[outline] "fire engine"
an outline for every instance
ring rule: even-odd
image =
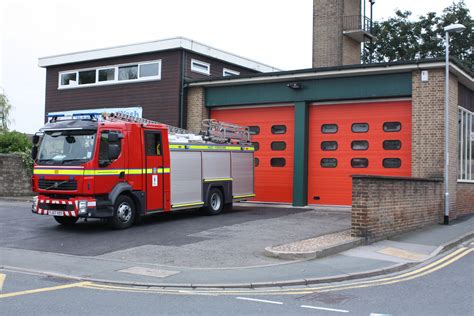
[[[204,120],[201,134],[195,134],[183,129],[156,122],[119,113],[105,114],[94,113],[88,114],[81,113],[67,117],[55,114],[33,139],[34,145],[32,155],[35,161],[32,182],[33,191],[37,193],[32,205],[32,213],[53,216],[58,223],[71,226],[79,219],[97,218],[106,219],[114,229],[128,228],[142,216],[156,213],[194,208],[199,208],[207,215],[217,215],[225,208],[231,207],[233,202],[254,198],[254,156],[248,128],[213,120]]]

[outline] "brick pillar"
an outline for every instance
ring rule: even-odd
[[[444,178],[444,81],[445,76],[444,69],[429,69],[429,79],[425,82],[421,82],[421,70],[413,71],[412,76],[412,176],[424,178]],[[455,218],[457,174],[458,156],[458,142],[457,138],[458,122],[458,109],[457,105],[458,91],[458,83],[456,78],[452,74],[450,77],[450,102],[449,106],[450,124],[449,136],[450,140],[450,159],[449,182],[450,203],[452,212]]]
[[[344,16],[351,16],[360,15],[361,11],[360,4],[360,0],[313,0],[313,67],[327,67],[354,64],[360,64],[361,55],[360,54],[360,43],[344,35],[343,34],[343,22]]]
[[[209,110],[206,108],[204,103],[205,99],[204,92],[204,88],[200,87],[190,87],[187,91],[187,129],[191,131],[196,133],[201,130],[201,124],[202,120],[209,118]]]

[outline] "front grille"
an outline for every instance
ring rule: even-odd
[[[65,182],[64,180],[50,180],[40,179],[39,182],[39,188],[45,190],[77,190],[77,181],[73,180],[69,180]]]
[[[64,204],[53,204],[39,203],[39,208],[49,210],[68,211],[73,211],[74,209],[74,205]]]

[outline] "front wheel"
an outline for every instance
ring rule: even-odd
[[[54,219],[60,224],[66,226],[71,226],[75,224],[78,220],[78,218],[76,217],[68,217],[58,216],[54,216]]]
[[[114,205],[114,213],[113,217],[109,219],[109,225],[114,229],[125,229],[130,227],[133,223],[135,218],[136,212],[135,205],[132,199],[125,195],[120,195],[117,199]]]
[[[219,189],[214,188],[209,191],[207,202],[207,206],[203,208],[203,212],[207,215],[217,215],[221,213],[223,209],[224,205],[224,201],[222,193]]]

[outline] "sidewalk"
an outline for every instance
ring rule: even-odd
[[[85,257],[0,247],[0,264],[1,268],[40,272],[45,274],[82,280],[150,286],[173,287],[240,287],[245,288],[275,286],[304,285],[318,283],[324,283],[373,276],[403,270],[424,261],[461,242],[474,237],[474,216],[451,222],[450,226],[436,225],[400,236],[391,240],[383,241],[366,246],[362,246],[320,259],[295,261],[263,266],[226,268],[193,268],[159,265],[93,257]]]

